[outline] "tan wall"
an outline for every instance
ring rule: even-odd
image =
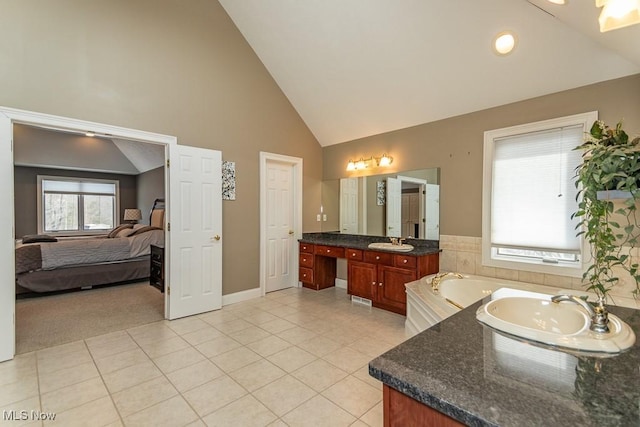
[[[178,136],[179,144],[222,150],[224,160],[235,161],[237,173],[237,200],[223,202],[223,295],[257,287],[259,283],[259,152],[264,151],[304,158],[304,231],[316,231],[321,226],[314,220],[320,201],[322,168],[321,147],[217,1],[213,0],[94,0],[20,1],[0,0],[0,105]]]
[[[440,225],[442,234],[451,235],[481,237],[482,177],[483,136],[484,131],[596,110],[600,119],[611,125],[624,118],[624,128],[632,135],[640,135],[640,74],[481,111],[332,146],[323,148],[324,179],[336,179],[349,176],[345,169],[348,159],[366,157],[372,154],[386,152],[395,158],[392,167],[396,170],[408,170],[435,167],[440,167],[441,203]]]

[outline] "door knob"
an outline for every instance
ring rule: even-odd
[[[294,233],[294,231],[293,230],[289,230],[288,234],[291,235],[295,234]]]
[[[215,235],[214,238],[217,242],[218,241],[222,238],[218,235]]]

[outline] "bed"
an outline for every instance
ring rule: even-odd
[[[24,239],[16,244],[15,262],[16,266],[16,294],[50,292],[129,282],[148,279],[150,270],[150,245],[164,246],[164,200],[156,199],[150,214],[150,225],[135,224],[124,224],[115,228],[106,236],[87,238],[67,239],[56,241],[47,236],[36,236],[30,239]]]

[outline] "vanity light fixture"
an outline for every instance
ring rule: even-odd
[[[621,28],[640,23],[640,0],[596,0],[596,7],[602,7],[602,10],[598,20],[600,28],[600,32],[604,32]]]
[[[388,167],[393,162],[393,158],[386,153],[385,152],[382,156],[378,157],[373,156],[366,158],[361,157],[359,160],[355,161],[350,159],[345,170],[350,171],[363,170],[369,168],[370,166],[381,167]]]
[[[496,35],[496,37],[494,38],[492,46],[495,53],[501,56],[507,55],[513,51],[516,45],[517,41],[516,37],[514,33],[510,31],[505,31]]]

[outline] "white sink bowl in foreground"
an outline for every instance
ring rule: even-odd
[[[481,322],[497,330],[519,337],[550,345],[572,349],[591,352],[618,353],[631,347],[635,342],[635,335],[632,329],[613,314],[609,314],[609,324],[610,332],[602,334],[594,332],[589,329],[591,321],[586,311],[579,305],[567,302],[555,303],[551,301],[550,298],[539,298],[512,296],[492,300],[478,309],[475,317]]]
[[[386,242],[381,242],[379,243],[372,243],[368,245],[368,248],[373,249],[379,249],[386,250],[403,252],[407,252],[413,250],[414,248],[413,246],[408,244],[396,245]]]

